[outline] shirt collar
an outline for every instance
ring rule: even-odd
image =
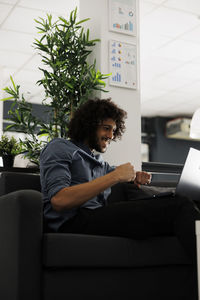
[[[83,143],[74,141],[75,140],[71,140],[72,144],[73,143],[78,147],[84,151],[88,154],[92,156],[93,157],[95,157],[93,153],[87,145]]]

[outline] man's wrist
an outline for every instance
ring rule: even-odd
[[[113,172],[111,172],[108,174],[106,174],[111,176],[111,180],[114,182],[112,183],[113,185],[119,183],[120,181],[120,177],[117,171],[116,172],[116,168]]]

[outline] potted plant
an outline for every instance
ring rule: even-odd
[[[13,136],[9,138],[8,136],[4,135],[2,135],[0,141],[0,156],[1,156],[3,161],[3,165],[5,168],[9,168],[13,167],[14,161],[15,156],[21,152],[21,148],[20,144]]]
[[[28,158],[37,164],[40,151],[46,142],[56,137],[60,137],[67,138],[69,120],[78,106],[89,99],[95,91],[106,91],[104,79],[108,78],[109,74],[103,74],[98,70],[96,70],[96,64],[95,59],[90,65],[88,62],[88,57],[91,53],[92,49],[99,40],[90,40],[88,28],[86,32],[81,24],[89,19],[85,19],[77,22],[77,8],[70,13],[69,20],[59,16],[57,21],[53,23],[51,15],[47,15],[47,19],[39,18],[36,22],[41,38],[35,40],[34,45],[42,59],[43,67],[38,67],[43,73],[43,78],[37,81],[37,85],[43,85],[46,96],[42,102],[49,114],[49,120],[47,124],[33,115],[31,103],[27,102],[24,97],[19,91],[20,86],[15,84],[11,76],[12,86],[3,90],[10,96],[1,100],[14,100],[9,113],[9,121],[13,121],[7,128],[7,130],[15,130],[26,133],[26,138],[22,142]],[[45,135],[46,141],[43,140]]]

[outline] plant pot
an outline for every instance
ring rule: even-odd
[[[2,157],[3,163],[3,167],[6,168],[12,168],[14,164],[14,160],[15,156],[11,155],[3,155]]]

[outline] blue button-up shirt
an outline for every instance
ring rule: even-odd
[[[54,231],[57,232],[60,226],[65,222],[76,215],[78,211],[78,208],[69,209],[62,212],[57,212],[52,208],[51,201],[52,197],[63,188],[87,182],[104,175],[114,170],[114,167],[109,166],[109,164],[103,160],[101,155],[93,155],[89,148],[85,145],[76,143],[71,141],[59,138],[56,138],[47,144],[47,146],[42,150],[40,158],[40,174],[44,205],[44,215],[48,222],[49,227]],[[111,190],[109,188],[86,202],[81,206],[90,209],[94,209],[106,205],[107,198]]]

